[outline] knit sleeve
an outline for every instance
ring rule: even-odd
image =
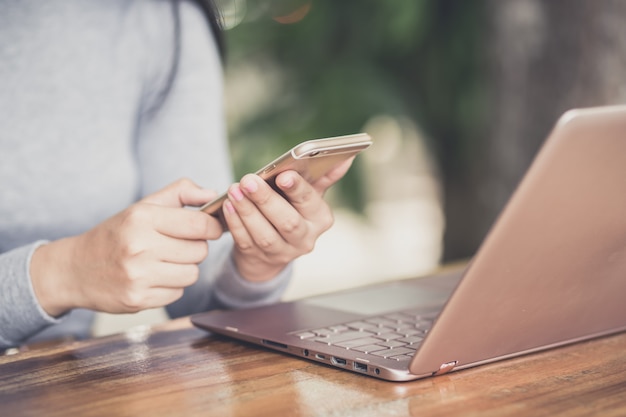
[[[0,347],[9,347],[17,345],[33,334],[52,324],[60,323],[60,320],[48,315],[41,307],[35,295],[32,285],[29,272],[30,261],[33,253],[45,241],[38,242],[0,254]]]

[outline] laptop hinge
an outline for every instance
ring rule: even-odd
[[[449,372],[455,367],[458,362],[459,361],[452,361],[442,364],[439,369],[439,370],[433,373],[433,376],[436,376],[445,374]]]

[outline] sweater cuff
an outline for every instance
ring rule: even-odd
[[[63,321],[47,314],[41,306],[35,294],[30,275],[30,265],[33,254],[37,248],[47,243],[47,241],[38,241],[30,245],[17,248],[1,255],[2,282],[2,292],[0,296],[0,345],[8,347],[14,346],[48,326]]]
[[[247,280],[240,275],[234,262],[231,255],[224,264],[224,270],[217,281],[215,288],[215,293],[221,304],[229,308],[246,308],[273,303],[279,301],[285,290],[289,282],[292,275],[292,263],[288,264],[278,275],[270,280],[261,282],[252,282]]]

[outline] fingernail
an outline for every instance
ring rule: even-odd
[[[258,189],[258,185],[253,179],[249,178],[243,180],[242,185],[243,187],[247,192],[252,193],[256,192]]]
[[[229,194],[237,201],[241,201],[242,200],[244,196],[239,186],[236,185],[230,188]]]
[[[279,180],[279,184],[281,188],[286,189],[291,188],[294,184],[294,180],[292,176],[290,175],[283,175],[277,180]]]
[[[224,204],[228,212],[232,214],[233,213],[235,213],[235,209],[232,203],[228,200],[226,200]]]

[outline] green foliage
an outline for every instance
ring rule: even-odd
[[[330,0],[278,2],[256,0],[247,2],[247,18],[226,35],[229,65],[258,65],[263,62],[272,62],[284,75],[273,100],[230,133],[238,174],[253,170],[264,160],[304,139],[355,133],[362,130],[368,120],[377,114],[410,117],[432,138],[432,146],[444,171],[460,169],[470,154],[472,141],[479,137],[484,98],[481,76],[481,37],[483,33],[483,2],[476,0]],[[346,199],[344,203],[358,210],[363,198],[357,165],[338,185]],[[272,19],[271,12],[275,5],[298,7],[310,2],[310,10],[302,20],[293,24],[281,24]]]

